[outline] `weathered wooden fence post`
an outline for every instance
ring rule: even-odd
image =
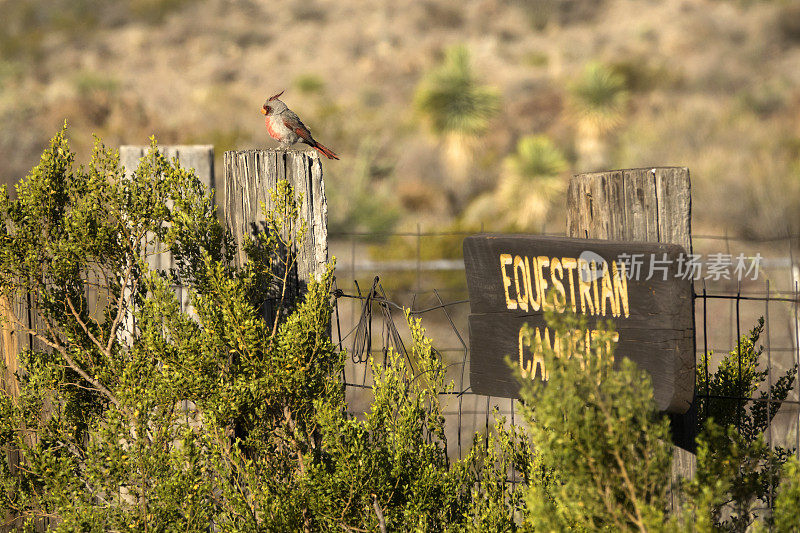
[[[654,168],[619,170],[574,175],[570,182],[567,195],[567,233],[569,237],[680,244],[688,253],[692,253],[691,228],[691,190],[689,169],[681,167],[660,167]],[[694,434],[696,419],[694,404],[685,415],[670,415],[674,443],[672,482],[672,487],[676,486],[678,477],[693,477],[697,460],[689,450],[694,450]],[[694,372],[695,364],[693,359],[688,367]],[[689,382],[694,384],[694,376]]]
[[[208,190],[214,190],[216,186],[214,170],[214,145],[159,145],[159,150],[170,160],[177,158],[181,167],[187,169],[194,169],[196,175]],[[138,168],[140,159],[146,155],[150,149],[150,145],[121,145],[120,150],[120,161],[128,178]],[[166,270],[175,267],[171,252],[152,254],[149,259],[150,267]],[[176,287],[176,292],[184,310],[190,307],[189,294],[183,287]],[[125,330],[129,332],[133,330],[129,323],[132,319],[131,315],[127,315]]]
[[[0,295],[0,313],[2,313],[3,322],[0,331],[2,331],[2,341],[0,345],[2,352],[2,360],[5,366],[0,380],[4,393],[16,402],[20,392],[17,377],[19,371],[18,356],[21,350],[27,347],[30,339],[29,334],[20,326],[14,322],[13,317],[27,318],[27,308],[19,298],[9,299],[4,295]],[[0,528],[0,532],[5,533],[23,528],[23,520],[15,516],[10,510],[6,510],[0,518],[3,524]],[[5,460],[12,474],[17,473],[21,455],[17,449],[7,447],[0,452],[0,460]]]
[[[209,188],[215,188],[214,163],[214,154],[213,145],[165,145],[158,148],[170,160],[177,156],[182,168],[195,168],[196,176]],[[135,145],[121,145],[120,150],[120,162],[125,168],[128,175],[138,168],[139,161],[149,150],[151,146]]]
[[[11,398],[19,397],[19,386],[16,374],[25,372],[19,368],[19,353],[28,348],[48,349],[40,342],[36,340],[27,330],[37,328],[36,314],[31,312],[26,296],[18,296],[10,300],[6,296],[0,295],[0,313],[3,319],[0,329],[2,339],[0,343],[1,359],[6,367],[0,375],[0,386]],[[214,167],[213,146],[209,145],[187,146],[181,145],[159,146],[166,156],[171,159],[177,156],[181,165],[186,168],[194,168],[201,181],[209,188],[214,188]],[[125,169],[128,176],[138,167],[139,159],[147,153],[151,146],[142,146],[122,145],[120,149],[120,162]],[[20,460],[20,456],[17,450],[6,450],[5,458],[12,472],[16,470]],[[151,266],[165,269],[173,266],[171,254],[161,254],[154,257],[157,263]],[[0,532],[10,531],[22,526],[20,522],[12,520],[11,514],[0,518],[7,526],[0,526]],[[46,520],[39,520],[36,524],[37,531],[44,531],[48,528]],[[87,296],[90,301],[96,301],[95,289],[87,287]],[[186,306],[188,302],[188,295],[182,292],[180,296]],[[15,323],[15,318],[22,323]],[[127,317],[126,323],[132,319]]]
[[[18,355],[22,348],[21,344],[29,341],[29,335],[14,323],[12,317],[20,317],[25,308],[21,301],[11,301],[3,294],[0,298],[0,312],[3,318],[2,330],[2,341],[0,345],[2,352],[2,360],[5,367],[1,379],[2,389],[12,398],[17,398],[19,394],[19,385],[15,374],[19,371]]]
[[[296,274],[290,279],[293,286],[288,288],[288,294],[301,295],[311,278],[318,278],[324,273],[328,259],[327,224],[327,204],[320,160],[316,152],[306,151],[256,150],[225,151],[223,164],[224,180],[223,206],[226,225],[233,234],[238,247],[237,263],[241,264],[247,259],[242,246],[246,236],[264,228],[264,217],[262,213],[262,204],[269,210],[275,207],[270,195],[270,190],[274,189],[279,181],[286,180],[293,188],[296,195],[302,195],[300,217],[307,225],[306,236],[294,252],[296,259]]]

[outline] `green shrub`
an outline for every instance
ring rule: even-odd
[[[781,468],[789,453],[779,450],[773,451],[764,441],[762,435],[751,441],[741,435],[733,425],[721,426],[709,420],[698,438],[697,461],[697,472],[694,478],[686,484],[687,503],[684,510],[687,516],[686,521],[695,524],[699,530],[746,532],[761,517],[760,525],[769,524],[769,515],[763,511],[768,508],[770,487],[779,485]]]
[[[757,345],[764,328],[764,320],[762,316],[754,328],[739,340],[737,348],[724,356],[715,370],[708,370],[709,360],[713,353],[703,354],[696,370],[696,384],[698,419],[698,431],[702,430],[707,419],[713,419],[718,425],[737,427],[746,441],[750,443],[764,433],[793,388],[797,372],[796,364],[769,386],[769,391],[761,391],[755,401],[738,401],[733,398],[752,398],[769,377],[769,369],[759,368],[764,348]]]
[[[776,531],[785,532],[796,532],[800,527],[798,524],[798,509],[800,509],[800,463],[796,457],[792,457],[787,462],[783,469],[782,476],[784,480],[777,493],[774,511],[774,525]]]
[[[559,340],[563,350],[557,353],[545,348],[545,364],[550,377],[546,385],[528,380],[522,383],[523,415],[530,426],[530,441],[537,454],[537,468],[528,472],[525,524],[533,531],[658,530],[664,526],[670,463],[669,433],[668,422],[656,414],[650,377],[625,358],[616,370],[614,366],[612,331],[600,331],[587,347],[583,335],[574,335],[574,331],[588,329],[585,317],[550,313],[547,318],[549,326]],[[529,345],[533,336],[527,335]]]
[[[335,186],[330,188],[329,197],[330,208],[329,213],[329,224],[332,233],[364,233],[367,240],[383,238],[382,234],[391,233],[402,216],[402,211],[393,189],[394,183],[391,179],[394,171],[394,163],[382,156],[376,143],[370,140],[365,140],[360,143],[355,159],[351,161],[347,170],[334,176]]]
[[[708,369],[711,353],[703,354],[696,370],[696,386],[698,417],[698,451],[697,476],[687,486],[691,511],[695,520],[729,531],[744,531],[756,521],[759,509],[767,506],[771,499],[773,487],[780,483],[782,466],[794,451],[779,446],[771,447],[764,442],[764,433],[793,388],[797,370],[796,365],[785,372],[765,391],[761,391],[754,401],[740,401],[733,398],[753,398],[768,377],[769,369],[759,369],[759,363],[764,347],[757,344],[764,328],[763,316],[754,328],[740,339],[736,349],[725,355],[713,372]]]
[[[39,163],[17,187],[17,200],[0,194],[0,287],[7,298],[26,297],[37,322],[29,331],[36,342],[20,356],[19,395],[0,394],[0,445],[20,462],[0,462],[0,509],[30,527],[43,520],[62,530],[207,530],[211,525],[223,531],[298,531],[374,530],[382,524],[391,530],[439,531],[510,528],[513,501],[496,466],[503,464],[511,442],[500,433],[492,448],[477,447],[461,462],[448,459],[440,394],[453,388],[445,382],[443,365],[418,321],[408,319],[413,341],[409,360],[390,352],[386,367],[372,362],[375,378],[374,401],[363,419],[347,416],[340,376],[344,355],[335,351],[329,337],[331,266],[321,280],[312,282],[304,299],[266,323],[259,309],[265,298],[281,296],[293,264],[278,252],[298,245],[298,241],[279,237],[290,224],[299,229],[296,239],[304,237],[298,199],[285,181],[273,193],[276,211],[264,213],[267,230],[246,243],[248,262],[240,268],[232,265],[235,244],[217,219],[211,197],[194,175],[159,155],[155,146],[127,180],[115,154],[98,143],[90,165],[77,169],[63,131],[55,136]],[[173,272],[151,270],[147,261],[169,249],[178,263]],[[177,282],[191,291],[192,312],[183,311],[172,287]],[[12,315],[5,319],[23,328],[24,319]],[[97,304],[86,298],[87,287],[95,292]]]
[[[296,88],[302,93],[309,94],[320,93],[324,91],[325,87],[325,81],[319,76],[311,73],[298,76],[293,83]]]
[[[798,467],[791,450],[768,447],[762,436],[767,423],[765,402],[758,402],[746,413],[723,402],[711,410],[723,424],[706,419],[698,439],[697,474],[686,483],[671,515],[667,515],[671,449],[667,420],[655,412],[649,377],[626,359],[613,365],[613,343],[610,331],[600,331],[587,350],[583,336],[574,337],[573,331],[587,329],[586,318],[567,315],[555,315],[551,312],[546,319],[564,349],[558,353],[545,349],[545,364],[550,377],[546,385],[528,380],[523,381],[523,413],[529,426],[529,440],[535,453],[519,463],[527,479],[523,528],[548,531],[607,529],[617,531],[745,531],[774,524],[778,531],[796,531],[797,517]],[[737,361],[736,352],[728,355],[710,377],[712,394],[753,394],[766,375],[756,367],[761,350],[755,347],[764,323],[760,323],[740,341],[743,364],[742,380],[730,373],[731,361]],[[773,386],[772,417],[793,386],[793,368]],[[770,492],[777,487],[774,516],[769,513]],[[741,418],[742,432],[737,431],[736,421]],[[704,373],[698,367],[698,384]],[[529,333],[522,340],[530,345]]]

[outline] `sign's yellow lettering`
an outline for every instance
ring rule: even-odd
[[[529,294],[527,290],[526,273],[523,259],[518,255],[514,257],[513,266],[515,287],[517,294],[517,302],[520,309],[527,311],[528,309],[528,302]],[[520,281],[522,281],[521,285],[523,290],[520,290]]]
[[[551,260],[546,256],[538,256],[537,261],[536,275],[539,288],[539,293],[541,297],[542,305],[542,310],[552,310],[553,308],[552,302],[549,302],[546,297],[548,284],[542,270],[545,267],[549,266]]]
[[[593,315],[595,314],[595,310],[590,291],[591,291],[591,281],[584,280],[585,274],[589,272],[589,264],[583,259],[578,259],[578,272],[579,294],[581,313]]]
[[[528,296],[528,300],[532,311],[539,311],[541,306],[541,294],[538,290],[538,285],[534,279],[532,284],[532,279],[530,261],[532,261],[534,266],[534,273],[537,267],[536,257],[531,258],[525,257],[525,262],[526,288]],[[537,290],[536,298],[533,297],[534,288]]]
[[[566,277],[569,283],[570,295],[571,308],[573,313],[577,311],[576,303],[575,290],[573,279],[573,270],[577,267],[577,263],[576,259],[564,257],[561,261],[562,266],[566,273]]]
[[[527,256],[499,254],[499,263],[506,308],[510,310],[519,309],[526,312],[553,310],[563,314],[569,307],[573,312],[595,316],[630,317],[630,311],[626,268],[623,263],[612,262],[599,264],[580,258],[567,257]]]
[[[556,292],[554,294],[554,305],[556,312],[563,313],[566,307],[566,294],[564,286],[561,280],[563,279],[563,271],[561,262],[557,257],[552,257],[550,264],[551,283]]]
[[[515,299],[511,299],[509,295],[508,289],[511,284],[511,280],[507,274],[505,266],[512,264],[512,258],[510,254],[500,254],[500,270],[503,283],[506,304],[508,309],[517,309],[517,303]]]
[[[606,303],[610,301],[610,308],[612,316],[617,317],[618,315],[618,301],[614,296],[614,291],[612,285],[611,272],[610,274],[608,266],[606,263],[603,268],[601,299],[601,313],[603,316],[607,316],[607,308]]]
[[[585,362],[589,357],[592,344],[599,337],[607,333],[599,330],[575,330],[568,332],[565,338],[553,332],[551,336],[549,327],[539,327],[531,328],[524,326],[519,329],[518,339],[519,353],[518,353],[520,373],[522,377],[532,380],[538,378],[543,381],[549,381],[549,372],[546,367],[544,354],[547,349],[557,358],[580,358],[581,368],[585,368]],[[614,332],[602,346],[596,346],[599,355],[605,354],[612,355],[612,348],[611,344],[619,341],[619,334]]]
[[[628,318],[630,314],[629,311],[627,277],[624,263],[620,263],[618,268],[617,262],[612,262],[612,273],[615,298],[619,303],[617,304],[618,316],[622,315],[624,312],[624,317]]]

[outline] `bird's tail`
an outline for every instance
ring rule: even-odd
[[[339,157],[332,151],[319,143],[316,143],[313,147],[326,156],[330,159],[334,159],[339,160]]]

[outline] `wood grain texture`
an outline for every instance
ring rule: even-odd
[[[29,307],[26,295],[9,298],[5,295],[0,295],[0,313],[3,319],[0,328],[2,335],[2,358],[5,368],[1,377],[1,382],[3,393],[8,395],[13,402],[17,403],[20,393],[18,377],[23,377],[27,374],[25,368],[19,365],[19,353],[32,347],[38,350],[44,350],[48,349],[39,341],[34,339],[27,329],[37,326],[37,321],[33,313],[29,313]],[[18,471],[22,457],[20,450],[13,446],[4,446],[0,452],[7,463],[10,473],[14,474]],[[6,510],[1,517],[3,521],[0,527],[0,533],[23,530],[24,520],[16,515],[10,510]],[[37,519],[34,524],[34,530],[38,532],[47,530],[48,523],[47,519]],[[32,434],[24,437],[28,445],[34,445]],[[43,410],[44,419],[48,418],[49,406]]]
[[[0,377],[1,388],[13,398],[17,398],[19,394],[19,384],[17,376],[21,377],[26,375],[26,369],[19,365],[19,353],[29,349],[48,352],[50,348],[42,341],[34,336],[30,331],[43,331],[45,327],[35,308],[31,305],[27,294],[17,294],[10,298],[5,295],[0,295],[0,315],[2,315],[2,323],[0,325],[2,360],[6,368]]]
[[[571,180],[567,194],[567,235],[571,237],[679,244],[691,253],[691,189],[689,171],[684,167],[661,167],[657,168],[628,169],[575,175]]]
[[[12,306],[17,304],[12,302],[4,295],[0,295],[0,313],[2,313],[3,321],[0,330],[2,333],[2,342],[0,346],[3,352],[2,359],[4,363],[4,367],[2,375],[2,389],[12,398],[17,398],[19,395],[19,384],[16,375],[19,370],[18,353],[20,352],[19,341],[21,334],[20,328],[14,324],[12,317],[16,317],[17,311],[13,310]]]
[[[660,167],[652,168],[617,170],[576,175],[571,179],[568,190],[567,215],[567,232],[570,237],[630,241],[680,245],[691,253],[691,187],[689,171],[686,167]],[[695,364],[694,348],[685,354],[681,366],[694,372]],[[694,378],[685,385],[692,387],[688,402],[693,402]],[[693,305],[688,301],[688,307],[693,321]]]
[[[246,258],[242,245],[246,235],[252,235],[256,228],[263,229],[264,219],[261,207],[263,203],[268,210],[274,207],[269,193],[284,178],[294,189],[296,194],[302,194],[301,217],[307,222],[308,228],[304,241],[297,250],[297,280],[301,288],[313,278],[318,278],[324,273],[328,259],[327,230],[327,204],[320,160],[317,153],[309,151],[300,152],[277,150],[246,150],[242,151],[227,151],[224,155],[224,208],[226,225],[232,231],[238,247],[237,261],[241,264]]]

